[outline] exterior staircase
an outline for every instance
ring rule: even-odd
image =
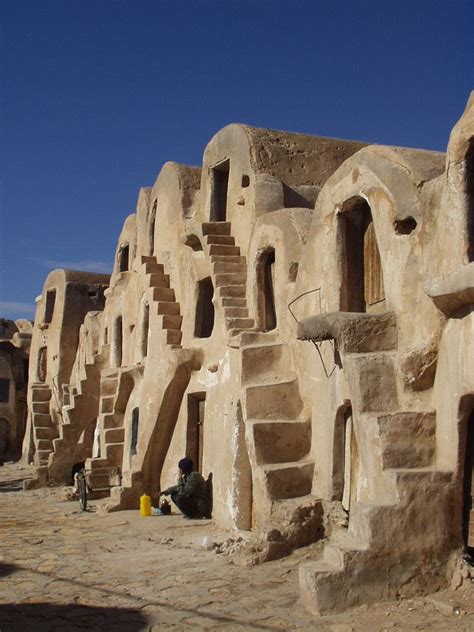
[[[57,437],[58,433],[57,427],[52,421],[49,410],[51,395],[51,389],[46,385],[42,383],[37,383],[31,385],[32,391],[32,424],[35,449],[34,460],[35,465],[42,467],[48,465],[49,457],[53,450],[53,440]]]
[[[182,326],[182,315],[180,315],[180,304],[176,302],[174,289],[170,288],[170,284],[169,275],[164,273],[164,265],[157,263],[156,256],[141,256],[142,265],[147,279],[148,286],[152,291],[152,299],[157,308],[157,313],[161,318],[161,324],[162,328],[165,332],[165,340],[167,345],[180,346],[182,337],[181,324]]]
[[[411,595],[428,584],[433,588],[437,570],[441,588],[445,574],[436,547],[438,542],[446,540],[446,526],[443,515],[450,501],[445,489],[452,474],[434,470],[436,420],[434,411],[400,411],[396,383],[396,322],[381,314],[379,329],[372,336],[354,335],[353,323],[349,324],[351,335],[341,337],[338,342],[350,383],[353,413],[364,449],[375,451],[373,458],[378,464],[373,471],[365,471],[365,477],[371,479],[370,502],[353,501],[350,506],[348,530],[334,531],[319,560],[305,563],[299,568],[301,600],[312,611],[319,614],[339,611],[372,601]],[[409,523],[412,533],[407,541],[407,528],[398,528]],[[376,491],[377,477],[383,480],[380,491]],[[426,508],[413,502],[421,496]],[[438,507],[432,512],[429,507]]]
[[[231,233],[231,224],[227,222],[210,222],[202,224],[202,230],[208,255],[211,259],[213,280],[215,289],[224,313],[226,328],[231,338],[254,327],[254,319],[250,318],[246,300],[246,290],[247,272],[246,257],[240,255],[240,247],[235,245],[235,240]]]
[[[122,466],[125,430],[123,424],[123,414],[116,413],[116,407],[119,384],[119,373],[116,369],[103,372],[101,379],[101,384],[98,422],[101,430],[100,447],[100,456],[86,459],[86,468],[89,472],[89,484],[92,489],[105,489],[110,487],[112,481],[111,477],[118,477]]]
[[[293,370],[291,354],[289,347],[278,341],[274,334],[268,333],[249,332],[241,334],[241,380],[245,395],[246,430],[247,443],[252,465],[254,485],[256,489],[254,496],[254,524],[271,523],[277,528],[303,505],[313,505],[318,500],[311,495],[314,467],[314,462],[308,455],[311,445],[311,429],[310,420],[300,395],[298,380]]]

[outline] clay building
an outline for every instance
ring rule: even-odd
[[[89,312],[102,309],[104,302],[104,291],[108,285],[109,276],[105,275],[67,270],[54,270],[48,276],[44,285],[42,294],[36,299],[37,305],[31,344],[28,393],[28,416],[23,451],[23,459],[38,466],[38,475],[43,480],[47,480],[45,469],[49,458],[54,451],[54,444],[62,439],[63,433],[67,432],[67,413],[64,409],[69,400],[69,385],[79,376],[73,372],[79,341],[79,331],[85,317]],[[74,393],[79,393],[77,384]],[[86,373],[88,369],[85,365],[83,369]]]
[[[28,367],[31,338],[32,322],[22,319],[16,321],[0,318],[0,461],[15,460],[20,457],[25,430],[27,410]]]
[[[110,489],[109,511],[135,507],[142,492],[151,493],[174,482],[177,460],[187,453],[204,476],[213,475],[213,519],[221,529],[253,531],[259,538],[260,560],[273,559],[325,536],[324,556],[301,565],[301,597],[309,609],[320,614],[375,600],[437,589],[446,583],[452,557],[474,544],[472,509],[474,452],[473,304],[474,300],[474,148],[474,100],[473,96],[449,140],[447,153],[381,146],[231,125],[218,132],[206,147],[201,168],[166,163],[153,186],[140,190],[136,211],[126,219],[117,246],[114,269],[100,306],[81,303],[81,317],[69,326],[70,310],[64,303],[57,321],[42,329],[49,287],[63,288],[57,280],[48,280],[38,309],[33,338],[29,397],[35,414],[49,415],[58,437],[47,445],[35,443],[40,482],[66,483],[76,462],[85,459],[92,487]],[[56,381],[40,380],[43,347],[47,347]],[[57,398],[33,399],[39,388],[58,392]],[[75,345],[65,345],[66,331],[74,332]],[[48,400],[48,411],[40,413],[38,403]],[[330,519],[333,514],[345,517],[338,526]]]

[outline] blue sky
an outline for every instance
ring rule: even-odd
[[[231,122],[381,143],[445,150],[450,130],[462,112],[474,79],[474,3],[470,0],[325,1],[321,0],[93,0],[1,0],[0,125],[0,317],[33,317],[34,302],[49,271],[59,266],[109,272],[123,218],[134,211],[139,187],[152,185],[163,163],[169,160],[200,165],[204,146],[216,131]]]

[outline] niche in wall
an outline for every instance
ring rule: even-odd
[[[210,277],[207,277],[198,282],[197,287],[197,294],[195,318],[194,336],[200,338],[206,338],[211,336],[214,327],[215,309],[212,301],[214,293],[213,285]]]

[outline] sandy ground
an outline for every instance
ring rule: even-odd
[[[54,488],[23,492],[21,483],[31,470],[16,464],[0,466],[0,632],[25,631],[38,632],[88,630],[137,632],[143,630],[295,630],[339,632],[409,630],[443,630],[474,631],[474,584],[468,580],[458,589],[415,599],[371,605],[338,615],[315,618],[298,603],[298,564],[317,555],[321,547],[317,545],[301,550],[282,560],[251,567],[234,564],[232,558],[204,548],[201,543],[206,536],[219,543],[231,535],[218,533],[210,521],[188,521],[179,516],[140,518],[138,510],[102,515],[93,504],[87,513],[79,512],[78,502],[63,501],[64,490]]]

